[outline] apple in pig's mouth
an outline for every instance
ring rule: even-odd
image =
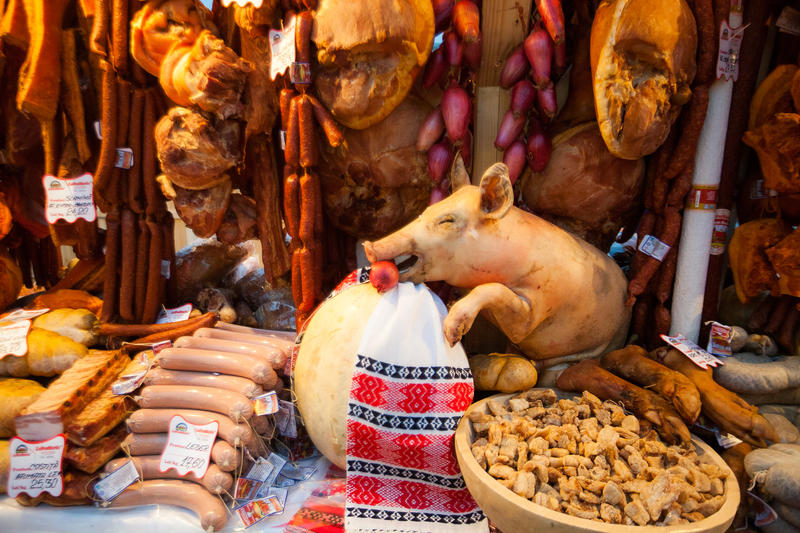
[[[424,266],[424,260],[423,256],[415,251],[410,249],[397,253],[397,246],[393,251],[386,246],[374,246],[374,242],[365,242],[364,247],[367,259],[372,263],[383,261],[390,261],[395,264],[399,272],[399,279],[401,282],[410,281],[416,283],[423,282]]]

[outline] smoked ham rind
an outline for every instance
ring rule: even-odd
[[[64,454],[64,460],[76,468],[89,474],[93,474],[118,453],[121,445],[128,433],[124,424],[119,424],[115,430],[98,440],[90,446],[78,446],[70,442],[66,446]]]
[[[27,440],[38,440],[42,431],[50,435],[49,428],[57,429],[56,433],[62,432],[65,426],[72,422],[88,403],[110,384],[131,360],[121,351],[108,351],[92,350],[54,381],[50,385],[44,393],[18,415],[15,420],[18,435]]]

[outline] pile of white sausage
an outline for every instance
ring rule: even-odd
[[[176,505],[190,509],[199,516],[203,530],[218,531],[225,526],[228,514],[219,495],[231,491],[234,481],[232,473],[240,472],[246,456],[257,457],[266,451],[262,436],[272,436],[273,426],[268,416],[254,416],[253,398],[272,390],[280,392],[285,385],[275,371],[283,369],[294,345],[294,333],[260,330],[221,322],[214,328],[200,328],[190,337],[180,337],[171,347],[158,352],[154,365],[146,375],[142,388],[133,395],[141,409],[132,413],[126,422],[130,433],[122,445],[124,451],[131,456],[143,482],[133,484],[109,504],[113,507],[137,506],[156,503]],[[191,474],[182,477],[173,469],[160,473],[160,455],[166,446],[169,423],[176,414],[191,423],[204,425],[216,420],[219,424],[217,439],[211,451],[211,462],[205,475],[200,479]],[[127,457],[109,461],[105,468],[105,472],[112,472],[127,463]]]

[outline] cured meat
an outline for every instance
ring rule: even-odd
[[[180,187],[171,183],[165,175],[161,175],[157,179],[161,187],[162,192],[166,198],[172,200],[180,218],[198,237],[207,238],[213,235],[217,231],[225,216],[231,199],[232,184],[230,179],[226,179],[210,187],[199,190],[191,190]]]
[[[64,454],[64,460],[76,468],[89,474],[93,474],[118,453],[121,445],[127,435],[127,427],[123,424],[119,424],[114,431],[100,439],[92,445],[87,447],[81,446],[68,442]]]
[[[239,243],[256,237],[258,209],[254,200],[248,197],[238,193],[231,194],[230,204],[216,233],[219,241],[227,244],[234,245]]]

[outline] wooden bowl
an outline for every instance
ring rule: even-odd
[[[701,461],[710,462],[726,470],[729,474],[724,483],[726,501],[717,512],[698,522],[672,526],[629,526],[603,523],[576,517],[546,508],[516,494],[503,486],[478,465],[471,452],[471,445],[474,440],[474,434],[468,416],[473,411],[487,413],[489,400],[505,401],[514,394],[498,394],[477,402],[470,407],[458,425],[455,435],[455,451],[467,487],[475,500],[489,519],[504,533],[545,530],[549,533],[591,532],[633,533],[725,532],[733,520],[740,501],[740,491],[734,475],[723,459],[706,444],[697,438],[692,438]]]

